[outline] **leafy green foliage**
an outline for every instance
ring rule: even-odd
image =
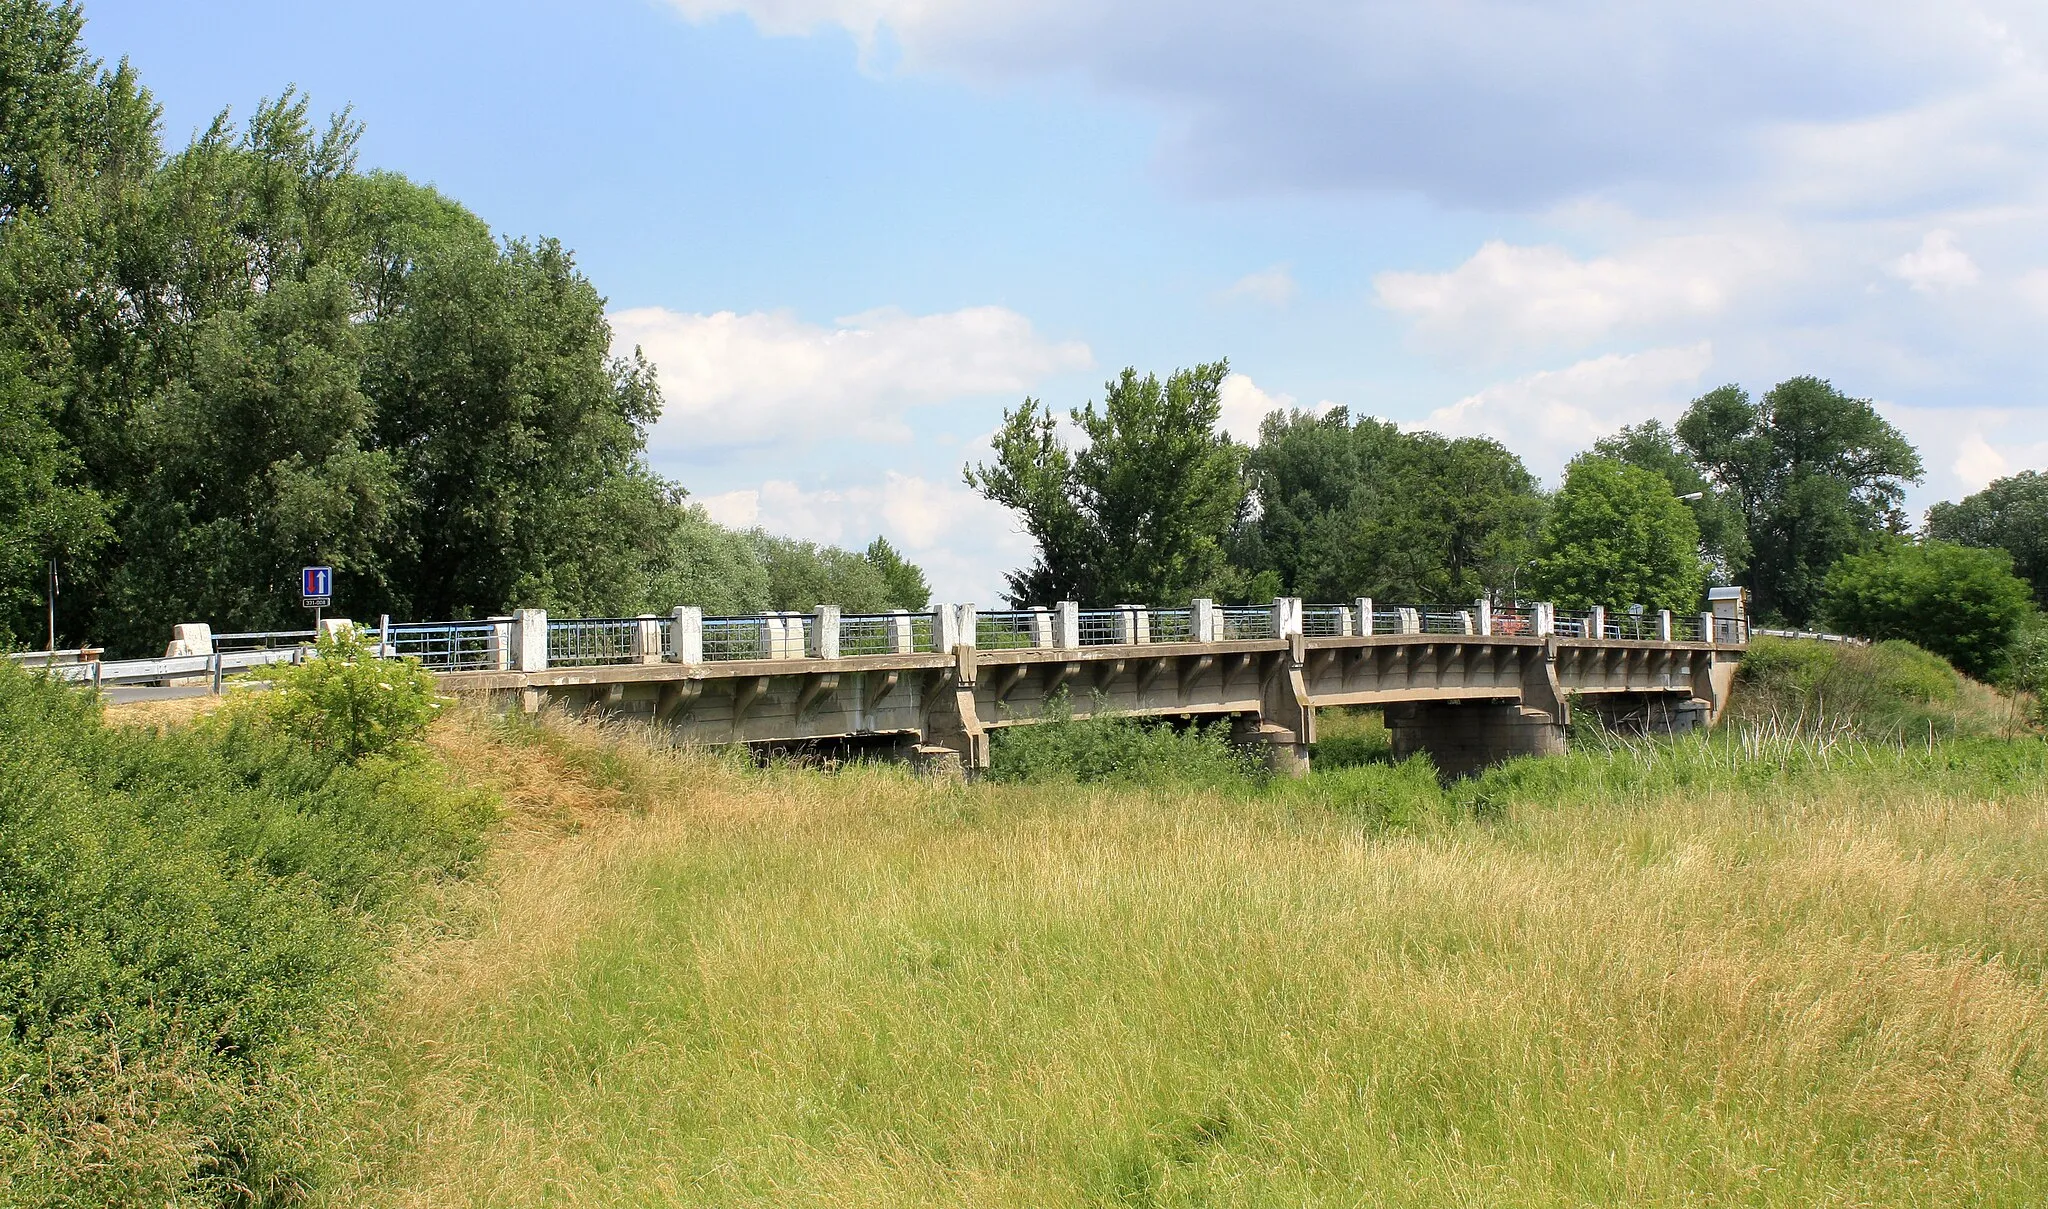
[[[2031,610],[2028,585],[2011,574],[2011,558],[2003,551],[1961,546],[1940,540],[1915,544],[1890,543],[1868,553],[1844,558],[1827,576],[1824,608],[1832,624],[1864,637],[1904,639],[1946,657],[1966,673],[1982,678],[1994,671]]]
[[[2003,549],[2011,555],[2015,572],[2030,583],[2038,604],[2048,608],[2048,474],[2029,471],[1995,481],[1982,490],[1958,502],[1936,503],[1927,515],[1927,536],[1963,545]]]
[[[611,616],[692,603],[725,612],[779,604],[753,540],[718,529],[643,464],[644,434],[661,407],[652,369],[640,356],[614,357],[602,299],[558,241],[502,241],[461,205],[397,175],[357,169],[360,128],[343,113],[316,127],[307,98],[288,91],[235,125],[224,112],[190,146],[167,156],[157,140],[157,108],[125,67],[104,73],[83,54],[77,8],[38,0],[0,0],[0,448],[0,631],[34,632],[47,559],[63,563],[62,637],[136,651],[161,645],[166,619],[206,619],[221,629],[284,629],[299,622],[295,571],[308,562],[335,566],[338,612],[426,619],[473,616],[527,606]],[[783,564],[834,568],[859,555],[811,550]]]
[[[909,562],[884,538],[878,536],[866,549],[864,557],[880,573],[885,589],[885,599],[894,607],[915,611],[924,609],[929,605],[931,593],[925,576],[921,569]]]
[[[1737,501],[1707,478],[1680,443],[1677,433],[1654,419],[1620,429],[1615,435],[1596,441],[1593,452],[1663,476],[1676,496],[1700,495],[1698,500],[1690,501],[1692,514],[1699,528],[1701,554],[1719,582],[1731,583],[1741,576],[1749,564],[1750,548],[1743,515]]]
[[[1747,575],[1755,613],[1805,624],[1820,615],[1827,573],[1842,556],[1872,546],[1882,535],[1902,533],[1906,523],[1899,508],[1905,482],[1919,482],[1923,464],[1913,446],[1865,400],[1850,398],[1822,379],[1801,376],[1780,383],[1755,403],[1739,386],[1725,386],[1694,400],[1677,425],[1678,437],[1705,472],[1740,503],[1751,552]]]
[[[440,771],[422,760],[337,761],[247,714],[172,734],[102,726],[93,697],[0,665],[0,1199],[12,1204],[264,1204],[294,1201],[321,1163],[322,1136],[308,1128],[324,1075],[309,1044],[338,1005],[370,987],[379,923],[411,909],[421,878],[456,874],[475,859],[493,810],[486,798],[448,788]]]
[[[1079,453],[1069,451],[1056,435],[1054,413],[1032,398],[1008,412],[993,442],[995,462],[966,468],[965,481],[987,497],[1017,512],[1039,546],[1038,562],[1007,577],[1012,604],[1045,603],[1059,600],[1149,602],[1183,599],[1212,585],[1225,571],[1225,541],[1244,504],[1243,449],[1215,431],[1227,361],[1174,371],[1165,381],[1129,368],[1108,384],[1100,412],[1093,401],[1069,414],[1089,442]]]
[[[1049,705],[1045,721],[1034,725],[997,729],[992,737],[990,780],[1009,782],[1058,782],[1136,784],[1237,784],[1259,779],[1264,773],[1256,758],[1231,745],[1226,724],[1198,725],[1182,728],[1120,716],[1073,719],[1063,700]]]
[[[1699,555],[1699,530],[1687,503],[1676,498],[1664,476],[1602,455],[1583,455],[1572,462],[1546,519],[1539,554],[1530,567],[1530,586],[1547,599],[1567,608],[1640,603],[1649,608],[1688,612],[1698,608],[1707,573]]]
[[[268,694],[247,703],[284,732],[320,754],[350,764],[417,743],[445,703],[437,694],[435,678],[412,659],[376,659],[364,638],[351,628],[320,636],[312,659],[274,673]]]
[[[1544,507],[1534,479],[1516,456],[1492,440],[1400,432],[1394,425],[1364,416],[1355,421],[1340,407],[1318,417],[1302,412],[1274,412],[1262,422],[1260,443],[1248,456],[1247,475],[1258,511],[1237,533],[1233,556],[1246,574],[1273,573],[1278,590],[1325,601],[1362,595],[1413,600],[1462,600],[1506,590],[1528,558]]]

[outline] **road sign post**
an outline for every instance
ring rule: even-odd
[[[320,623],[320,611],[331,604],[333,583],[333,569],[327,566],[311,566],[302,568],[302,606],[314,610],[316,638]]]

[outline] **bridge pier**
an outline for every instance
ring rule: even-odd
[[[1384,711],[1396,761],[1419,753],[1427,755],[1444,778],[1466,777],[1517,756],[1561,755],[1567,750],[1566,728],[1549,712],[1510,703],[1462,702],[1431,702],[1389,705]]]

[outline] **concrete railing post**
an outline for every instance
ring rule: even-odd
[[[907,610],[898,609],[891,612],[889,622],[889,643],[890,653],[899,654],[911,653],[914,649],[914,626],[912,616]]]
[[[840,657],[840,631],[841,607],[837,605],[821,605],[814,608],[808,654],[815,658],[836,659]]]
[[[1057,603],[1054,609],[1054,646],[1065,649],[1080,648],[1080,608],[1078,602],[1064,601]]]
[[[760,638],[758,658],[776,660],[802,658],[806,650],[803,629],[803,614],[770,612],[761,614]]]
[[[1190,637],[1192,642],[1205,643],[1221,641],[1221,616],[1212,598],[1195,598],[1190,605]]]
[[[1555,614],[1554,605],[1546,602],[1538,602],[1533,605],[1533,631],[1535,636],[1540,637],[1550,636],[1555,633]]]
[[[514,644],[514,619],[503,615],[486,618],[491,625],[491,635],[487,641],[486,660],[492,670],[501,671],[511,670],[515,665],[513,652]]]
[[[1372,598],[1357,598],[1354,602],[1354,607],[1357,617],[1357,626],[1356,633],[1361,636],[1372,636],[1374,628],[1373,603]]]
[[[1404,634],[1420,634],[1422,630],[1420,610],[1409,607],[1404,607],[1397,610],[1399,633]]]
[[[1590,611],[1590,616],[1587,622],[1588,631],[1585,637],[1596,640],[1602,640],[1606,639],[1605,628],[1605,618],[1606,612],[1603,606],[1593,606]]]
[[[511,625],[512,645],[512,660],[515,670],[522,672],[540,672],[548,668],[548,620],[546,611],[537,609],[521,609],[515,611]]]
[[[1673,619],[1672,610],[1664,609],[1658,611],[1657,628],[1657,636],[1660,641],[1669,642],[1673,640]]]
[[[947,604],[933,605],[933,620],[932,631],[934,650],[943,653],[949,653],[960,644],[959,616],[954,606]]]
[[[956,605],[956,634],[955,645],[972,648],[978,646],[978,617],[976,604],[971,603]]]
[[[1034,648],[1049,648],[1054,646],[1054,620],[1052,611],[1042,606],[1034,606],[1030,608],[1031,644]]]
[[[1127,604],[1116,606],[1117,619],[1116,642],[1125,645],[1149,643],[1149,612],[1147,607]]]
[[[1699,641],[1713,645],[1716,641],[1714,622],[1714,615],[1710,612],[1701,612],[1697,617],[1699,628]]]
[[[633,634],[632,653],[636,662],[643,664],[660,663],[663,659],[659,616],[652,614],[636,615],[636,624]]]
[[[380,613],[377,657],[381,659],[394,657],[389,643],[390,623],[390,615]]]
[[[1491,636],[1493,632],[1490,601],[1483,597],[1474,601],[1474,614],[1476,618],[1476,633],[1481,636]]]
[[[671,634],[670,638],[671,658],[676,662],[686,664],[699,664],[704,662],[703,647],[703,611],[699,606],[679,606],[672,610],[670,617]]]
[[[1273,600],[1272,607],[1272,628],[1276,637],[1282,638],[1303,633],[1302,598],[1280,597]]]

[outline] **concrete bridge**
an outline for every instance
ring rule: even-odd
[[[380,650],[423,657],[450,690],[477,692],[533,711],[550,700],[574,710],[643,717],[695,742],[784,748],[831,742],[893,747],[924,763],[972,772],[988,766],[990,732],[1057,714],[1229,719],[1234,739],[1261,747],[1277,770],[1305,774],[1320,707],[1384,706],[1398,756],[1425,751],[1445,774],[1461,774],[1514,755],[1561,752],[1574,703],[1612,725],[1676,731],[1713,723],[1725,708],[1747,632],[1739,595],[1715,602],[1720,614],[1561,612],[1549,606],[1380,607],[1369,599],[1310,606],[1291,598],[1244,609],[1196,599],[1187,607],[1048,608],[992,612],[948,604],[920,614],[844,615],[837,607],[745,618],[707,618],[691,607],[664,616],[565,620],[527,609],[509,618],[441,626],[379,626]]]

